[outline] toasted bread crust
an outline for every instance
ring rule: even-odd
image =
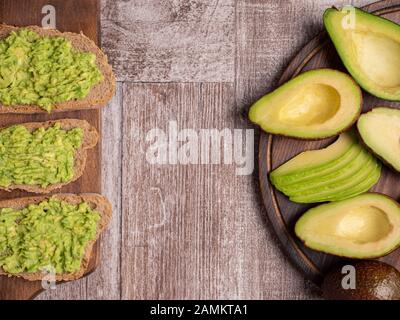
[[[96,56],[96,64],[103,75],[104,79],[93,87],[85,98],[77,100],[72,100],[65,102],[55,104],[52,109],[52,112],[59,111],[74,110],[91,109],[100,107],[108,103],[114,95],[116,83],[115,76],[110,65],[109,65],[107,57],[96,44],[82,33],[61,32],[53,29],[46,29],[36,26],[28,26],[23,28],[28,28],[38,33],[39,35],[52,37],[56,36],[60,36],[70,40],[74,48],[79,51],[90,52],[94,53]],[[0,113],[46,113],[47,111],[36,105],[21,105],[5,106],[0,103]],[[4,24],[0,24],[0,38],[6,37],[11,31],[15,31],[22,28]]]
[[[12,208],[19,209],[24,207],[29,204],[36,204],[42,201],[53,197],[72,204],[77,204],[83,202],[88,202],[92,209],[100,213],[101,217],[98,223],[95,239],[89,242],[86,248],[81,267],[77,272],[58,274],[55,275],[56,281],[66,281],[75,280],[83,276],[89,264],[92,250],[94,244],[110,222],[112,215],[112,207],[110,202],[105,197],[98,194],[90,193],[76,195],[74,194],[59,194],[51,196],[39,196],[5,200],[0,201],[0,208]],[[9,274],[0,268],[0,275],[20,277],[27,280],[32,281],[43,280],[43,273],[39,272],[29,273]]]
[[[38,193],[48,193],[74,181],[81,177],[85,169],[87,154],[87,149],[93,148],[97,144],[99,137],[98,131],[85,120],[73,119],[61,119],[59,120],[54,120],[43,122],[34,122],[18,124],[25,126],[28,130],[33,131],[41,127],[46,128],[53,126],[56,123],[60,123],[62,129],[67,130],[75,128],[81,128],[84,133],[81,147],[76,150],[74,156],[75,161],[74,164],[74,177],[69,181],[49,185],[43,189],[40,185],[34,185],[14,184],[7,187],[0,187],[0,189],[8,191],[16,189],[24,190],[29,192]]]

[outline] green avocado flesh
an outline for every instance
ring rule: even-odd
[[[390,252],[400,245],[400,208],[399,204],[389,197],[380,194],[372,193],[366,193],[344,200],[320,205],[309,210],[298,220],[295,226],[295,233],[305,244],[309,248],[331,254],[351,258],[374,258],[382,256]]]
[[[295,183],[282,187],[282,191],[290,192],[290,196],[313,194],[315,194],[317,188],[320,192],[325,189],[330,189],[345,184],[345,182],[351,180],[348,178],[353,178],[353,180],[359,175],[368,172],[367,168],[375,168],[376,162],[364,148],[353,160],[343,167],[327,174],[320,174],[310,179],[300,181],[302,182]]]
[[[35,204],[31,204],[21,209],[5,208],[0,208],[0,268],[11,274],[16,274],[26,272],[32,273],[48,269],[55,270],[56,274],[76,272],[80,269],[86,247],[90,241],[95,239],[97,224],[100,219],[100,214],[90,208],[89,204],[85,202],[75,205],[53,198]]]
[[[6,106],[19,105],[37,105],[43,109],[50,112],[54,104],[79,99],[86,97],[92,87],[104,78],[96,64],[96,56],[89,52],[79,52],[74,49],[70,41],[60,37],[42,37],[32,30],[24,28],[12,33],[0,41],[0,103]]]
[[[366,113],[361,115],[357,123],[358,130],[363,141],[371,150],[392,167],[396,170],[400,172],[400,110],[386,107],[377,107]]]
[[[0,130],[0,186],[6,188],[12,184],[35,185],[39,185],[44,188],[49,185],[68,181],[72,179],[74,175],[74,160],[75,152],[81,145],[83,137],[83,132],[81,128],[74,128],[68,131],[61,129],[60,123],[56,123],[54,126],[47,128],[39,128],[31,132],[23,125],[16,125]]]
[[[307,151],[300,154],[293,158],[276,169],[269,174],[270,181],[277,189],[287,195],[291,201],[301,203],[309,203],[341,200],[359,194],[368,190],[379,180],[381,171],[381,165],[359,142],[353,132],[342,133],[335,142],[324,149]]]
[[[305,72],[294,78],[260,99],[251,106],[249,113],[250,120],[258,125],[266,132],[304,139],[322,138],[336,135],[352,125],[356,120],[361,110],[361,91],[357,84],[346,74],[335,70],[327,69],[318,69]]]
[[[400,62],[400,26],[390,21],[355,8],[353,15],[349,9],[339,10],[331,7],[324,12],[324,24],[344,64],[349,72],[361,87],[373,95],[388,100],[400,100]]]
[[[337,201],[349,198],[365,192],[378,182],[381,172],[381,164],[373,160],[375,163],[372,165],[370,164],[361,172],[356,173],[354,177],[347,179],[341,183],[330,184],[323,188],[314,189],[314,193],[303,195],[299,195],[289,196],[291,201],[299,203],[311,203],[331,201]]]

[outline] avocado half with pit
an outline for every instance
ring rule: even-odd
[[[349,75],[332,69],[317,69],[305,72],[294,78],[260,99],[251,106],[249,113],[250,120],[259,125],[265,132],[303,139],[315,139],[333,136],[345,130],[353,124],[360,114],[362,97],[360,88]]]
[[[337,140],[325,148],[317,150],[311,150],[303,152],[291,159],[274,170],[268,175],[271,182],[276,188],[287,196],[291,201],[299,203],[310,203],[342,200],[356,195],[369,190],[380,179],[381,168],[381,164],[359,141],[354,132],[350,131],[341,134]]]
[[[386,107],[377,107],[368,112],[361,115],[357,123],[357,127],[360,135],[365,145],[387,164],[396,170],[400,172],[400,110]]]
[[[335,8],[327,9],[324,14],[324,24],[329,35],[332,40],[343,63],[349,72],[362,88],[377,97],[388,100],[400,101],[400,26],[391,21],[363,11],[357,8],[349,9],[346,7],[340,10]]]
[[[400,207],[398,203],[392,199],[384,195],[375,193],[365,193],[355,197],[341,201],[323,204],[307,211],[297,222],[295,226],[295,233],[304,243],[308,247],[315,250],[339,256],[362,259],[367,258],[375,258],[388,254],[400,245]]]

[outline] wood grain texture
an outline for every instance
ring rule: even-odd
[[[66,1],[56,0],[52,1],[38,0],[34,1],[24,0],[18,1],[0,0],[0,21],[4,23],[19,25],[41,24],[42,15],[41,10],[44,4],[51,4],[56,7],[57,15],[57,27],[62,31],[73,31],[80,32],[81,30],[89,37],[97,42],[98,38],[97,28],[98,20],[98,2],[95,0],[80,1],[76,0]],[[57,192],[69,193],[94,192],[101,192],[101,150],[99,144],[96,147],[88,151],[88,156],[85,171],[80,179],[58,190]],[[67,118],[77,118],[86,120],[101,132],[101,118],[99,110],[86,110],[53,114],[17,115],[5,114],[0,117],[0,126],[22,122],[43,121],[54,119]],[[10,299],[17,298],[26,299],[36,294],[41,288],[40,282],[29,282],[20,279],[0,277],[0,299]],[[0,199],[7,199],[30,195],[29,193],[20,191],[14,191],[10,192],[0,191]],[[98,265],[99,242],[94,246],[93,255],[88,270],[91,271]],[[76,295],[83,296],[84,288],[77,282],[74,293]]]
[[[110,59],[119,81],[150,82],[170,82],[211,81],[215,82],[234,81],[234,0],[189,0],[169,1],[159,0],[121,1],[107,0],[102,7],[102,32],[103,46]]]
[[[124,117],[123,122],[122,204],[122,254],[121,281],[123,299],[201,299],[246,298],[250,299],[273,298],[305,298],[304,282],[299,276],[287,271],[287,266],[279,251],[268,241],[256,194],[253,189],[251,176],[235,176],[235,165],[153,165],[146,162],[145,153],[149,145],[145,139],[147,132],[155,127],[167,131],[169,121],[177,121],[179,129],[190,128],[196,130],[203,128],[213,128],[220,129],[237,127],[237,115],[234,111],[234,84],[125,84],[123,90]]]
[[[259,159],[260,163],[260,178],[264,200],[268,210],[268,214],[281,240],[285,245],[287,251],[297,266],[305,273],[308,278],[318,283],[324,274],[333,264],[338,262],[338,258],[310,250],[302,245],[294,236],[292,231],[294,223],[302,213],[313,205],[304,205],[292,203],[285,197],[270,186],[267,177],[267,172],[273,169],[302,151],[320,148],[332,142],[334,138],[317,141],[301,141],[279,137],[274,137],[263,134],[261,139]],[[280,81],[282,83],[299,73],[308,70],[323,67],[328,67],[346,71],[339,59],[331,42],[327,41],[327,35],[322,34],[307,45],[289,65],[285,71]],[[371,189],[374,191],[384,193],[396,199],[400,197],[399,188],[397,188],[398,174],[384,167],[380,181]],[[398,23],[400,22],[400,1],[386,1],[368,6],[364,9],[372,11]],[[399,108],[399,103],[383,101],[364,92],[363,111],[367,111],[377,105],[383,105]],[[400,267],[400,251],[397,250],[387,256],[380,259],[398,268]]]

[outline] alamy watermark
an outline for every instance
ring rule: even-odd
[[[150,164],[165,165],[174,165],[223,164],[227,165],[236,164],[235,175],[250,175],[254,169],[254,129],[231,129],[227,128],[221,129],[179,129],[176,121],[169,121],[167,132],[158,128],[151,129],[146,135],[146,141],[149,145],[146,150],[146,159]]]
[[[47,28],[54,29],[56,28],[56,10],[54,6],[52,5],[47,4],[42,7],[42,14],[44,15],[41,22],[43,28]]]
[[[41,284],[43,289],[45,290],[52,289],[52,290],[56,289],[56,271],[54,267],[50,265],[49,265],[41,268],[42,279]]]
[[[341,24],[343,29],[346,30],[354,30],[356,27],[356,18],[355,9],[354,7],[350,5],[347,5],[342,8],[342,12],[345,12],[346,14],[342,19]]]
[[[352,265],[344,265],[342,268],[341,273],[344,275],[341,282],[341,285],[343,289],[347,290],[351,289],[352,290],[356,289],[356,268]]]

